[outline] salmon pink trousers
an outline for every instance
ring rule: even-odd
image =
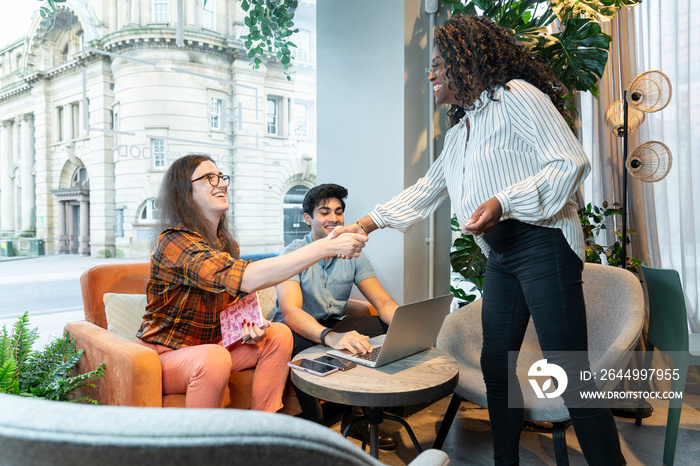
[[[266,330],[266,335],[262,341],[257,344],[249,344],[235,343],[226,349],[220,344],[206,344],[175,349],[138,340],[140,344],[152,349],[158,353],[161,361],[163,390],[163,395],[186,393],[186,408],[221,408],[229,378],[231,373],[255,367],[252,389],[251,409],[260,411],[275,412],[282,408],[282,398],[286,385],[289,369],[287,365],[291,358],[293,340],[291,332],[285,324],[273,323]]]

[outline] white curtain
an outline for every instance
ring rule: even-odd
[[[622,91],[642,72],[659,69],[670,78],[674,93],[670,104],[659,112],[647,113],[645,123],[629,137],[628,154],[642,143],[653,140],[660,141],[669,147],[673,155],[673,165],[667,178],[655,183],[645,183],[628,175],[629,228],[636,230],[629,253],[655,267],[676,269],[681,275],[688,305],[689,326],[693,332],[700,332],[700,291],[697,286],[700,269],[700,252],[696,246],[700,241],[700,181],[693,185],[692,179],[700,180],[700,160],[693,162],[693,149],[700,152],[700,35],[691,35],[691,27],[700,21],[700,3],[696,0],[644,0],[642,4],[619,14],[614,21],[604,26],[605,31],[612,36],[611,53],[605,73],[600,83],[600,96],[597,100],[588,95],[581,96],[581,137],[594,168],[584,187],[584,199],[600,206],[603,200],[621,202],[622,158],[622,139],[614,136],[604,123],[605,110],[615,101],[622,99]]]

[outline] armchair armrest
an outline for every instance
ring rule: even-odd
[[[424,451],[417,457],[409,463],[409,466],[448,466],[450,462],[449,458],[446,453],[440,450],[433,449],[429,449]]]
[[[104,405],[139,406],[162,407],[162,372],[160,360],[156,352],[124,338],[87,321],[68,322],[65,329],[76,342],[76,348],[85,350],[78,364],[78,372],[83,373],[96,369],[100,363],[105,363],[105,374],[97,380],[95,388],[87,388],[84,394]]]

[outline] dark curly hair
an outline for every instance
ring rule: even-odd
[[[235,242],[229,228],[229,222],[226,214],[222,215],[217,230],[218,237],[212,237],[208,229],[203,227],[207,222],[193,198],[191,176],[201,163],[207,161],[214,162],[208,155],[190,154],[175,160],[165,173],[156,203],[160,216],[157,228],[158,234],[168,228],[182,225],[189,230],[199,233],[209,244],[212,248],[226,252],[235,258]],[[220,237],[223,243],[223,250],[216,246]]]
[[[443,58],[450,88],[459,102],[476,91],[475,84],[484,85],[490,99],[494,100],[494,92],[499,86],[508,89],[507,82],[514,79],[522,79],[535,86],[548,96],[561,114],[564,108],[562,96],[562,89],[550,67],[529,51],[505,29],[486,18],[473,15],[459,15],[449,19],[435,30],[435,42]],[[451,124],[455,124],[465,115],[465,109],[455,105],[448,113]],[[471,82],[464,79],[465,72],[477,78]]]

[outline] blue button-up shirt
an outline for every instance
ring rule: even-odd
[[[365,279],[377,277],[368,259],[361,252],[359,258],[346,259],[332,258],[328,261],[322,260],[289,279],[300,284],[303,300],[302,309],[317,320],[321,320],[333,317],[341,318],[345,313],[353,284],[357,285]],[[289,253],[309,244],[314,240],[309,232],[304,239],[297,239],[281,251],[280,255]],[[276,322],[283,322],[283,317],[278,305],[272,320]]]

